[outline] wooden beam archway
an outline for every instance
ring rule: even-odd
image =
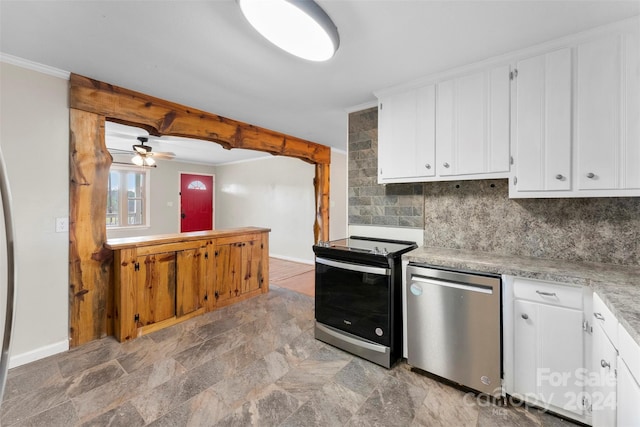
[[[315,165],[314,187],[316,198],[316,217],[314,221],[314,240],[329,240],[329,177],[331,154],[329,147],[163,100],[77,75],[73,73],[70,78],[70,261],[70,346],[76,346],[111,334],[109,275],[112,254],[103,247],[106,240],[106,214],[107,182],[111,159],[104,140],[104,128],[106,120],[142,127],[155,136],[167,135],[194,138],[220,144],[228,149],[237,148],[251,149],[300,159]]]

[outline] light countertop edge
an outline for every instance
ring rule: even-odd
[[[597,293],[636,342],[640,345],[640,266],[631,266],[589,262],[580,262],[564,260],[555,260],[532,257],[499,254],[469,250],[427,247],[420,247],[404,254],[402,258],[407,261],[454,269],[513,276],[553,282],[561,284],[587,286]]]

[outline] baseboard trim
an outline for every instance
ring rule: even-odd
[[[59,342],[47,345],[24,353],[11,356],[9,360],[9,369],[13,368],[60,353],[64,352],[69,350],[69,343],[67,339]]]
[[[273,254],[268,255],[273,258],[281,259],[283,260],[295,262],[310,265],[314,265],[314,260],[303,259],[292,257],[281,255]]]

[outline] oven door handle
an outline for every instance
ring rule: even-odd
[[[343,333],[338,332],[323,325],[316,322],[316,328],[320,330],[326,334],[357,347],[363,348],[368,350],[373,351],[380,353],[387,353],[389,350],[389,348],[372,342],[366,342],[361,339],[354,337],[349,336]]]
[[[387,276],[391,275],[391,270],[386,268],[369,266],[365,265],[348,263],[331,260],[326,259],[317,257],[315,262],[317,263],[337,268],[360,272]]]

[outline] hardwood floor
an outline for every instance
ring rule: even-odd
[[[310,264],[299,263],[271,257],[269,267],[270,283],[311,297],[315,297],[315,269],[314,265]]]

